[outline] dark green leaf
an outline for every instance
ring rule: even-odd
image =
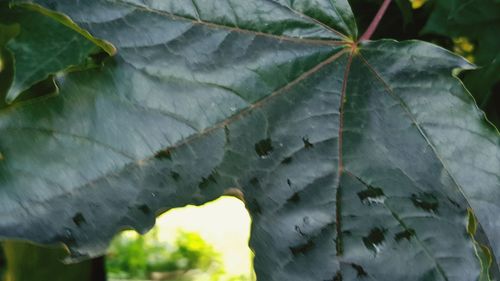
[[[500,178],[499,132],[487,121],[459,80],[451,74],[453,70],[472,68],[465,60],[441,48],[418,41],[399,42],[388,40],[368,42],[352,47],[356,36],[354,20],[346,1],[310,0],[194,1],[88,1],[80,5],[76,1],[39,1],[72,17],[81,27],[117,46],[118,55],[105,61],[102,68],[72,73],[58,79],[62,95],[20,104],[0,112],[0,150],[5,155],[0,165],[0,237],[21,238],[43,243],[65,242],[75,259],[102,254],[114,234],[126,225],[144,233],[154,224],[154,214],[171,208],[210,201],[235,188],[240,189],[253,219],[251,246],[256,253],[255,267],[259,280],[430,280],[479,280],[485,266],[478,254],[476,241],[468,229],[468,209],[473,209],[478,221],[478,229],[485,233],[494,256],[500,255]]]
[[[112,44],[94,38],[64,15],[46,9],[38,5],[28,4],[17,5],[9,8],[3,3],[0,7],[0,22],[6,23],[17,28],[15,36],[9,36],[9,40],[4,46],[10,51],[13,58],[13,80],[5,98],[7,103],[11,103],[23,92],[38,82],[43,80],[56,73],[88,64],[87,59],[90,55],[97,52],[102,48],[111,54],[114,52]]]

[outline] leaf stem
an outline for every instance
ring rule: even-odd
[[[369,26],[361,37],[359,38],[358,42],[364,41],[366,40],[370,40],[370,39],[377,27],[385,13],[391,1],[392,0],[384,0],[384,1]]]

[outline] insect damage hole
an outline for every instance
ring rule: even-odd
[[[273,150],[272,141],[270,138],[265,139],[261,140],[254,145],[255,150],[258,155],[259,156],[264,159],[268,157]]]
[[[107,264],[108,279],[134,279],[163,280],[168,276],[174,276],[178,280],[188,277],[193,277],[195,281],[203,276],[195,276],[202,273],[206,277],[221,278],[226,281],[241,275],[251,280],[254,275],[252,261],[252,253],[248,246],[250,231],[251,219],[242,201],[232,196],[224,196],[216,200],[200,206],[189,205],[185,207],[172,209],[159,216],[155,227],[143,236],[134,231],[128,230],[118,234],[112,242],[106,258]],[[140,204],[137,208],[141,211],[153,212],[148,208]],[[225,272],[222,276],[216,275]]]

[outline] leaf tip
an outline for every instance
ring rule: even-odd
[[[16,98],[20,95],[21,91],[16,87],[13,87],[9,89],[6,95],[5,100],[6,104],[9,105],[13,103]]]
[[[112,56],[116,55],[117,51],[117,48],[111,43],[105,40],[99,39],[99,40],[101,44],[101,48],[110,56]]]
[[[477,69],[476,68],[478,67],[475,64],[471,63],[464,58],[461,58],[464,60],[458,66],[452,69],[452,75],[455,76],[460,76],[458,75],[464,71]]]
[[[116,47],[111,43],[105,40],[101,39],[95,37],[75,22],[67,15],[57,11],[54,11],[38,4],[34,3],[21,3],[16,5],[20,6],[26,9],[34,11],[44,15],[58,22],[75,31],[96,45],[104,50],[108,55],[113,56],[117,53]]]
[[[467,219],[468,221],[467,226],[467,230],[470,235],[475,235],[477,230],[477,222],[474,214],[472,209],[468,207],[467,212],[468,217]]]

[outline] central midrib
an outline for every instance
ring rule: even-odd
[[[336,181],[336,230],[337,234],[336,245],[336,252],[338,256],[343,254],[343,250],[342,230],[341,213],[341,196],[342,196],[340,183],[343,170],[343,162],[342,158],[343,140],[344,112],[344,106],[346,97],[347,85],[351,64],[356,51],[356,45],[351,46],[351,47],[343,78],[339,110],[339,118],[338,141],[338,163],[337,167],[338,171]]]

